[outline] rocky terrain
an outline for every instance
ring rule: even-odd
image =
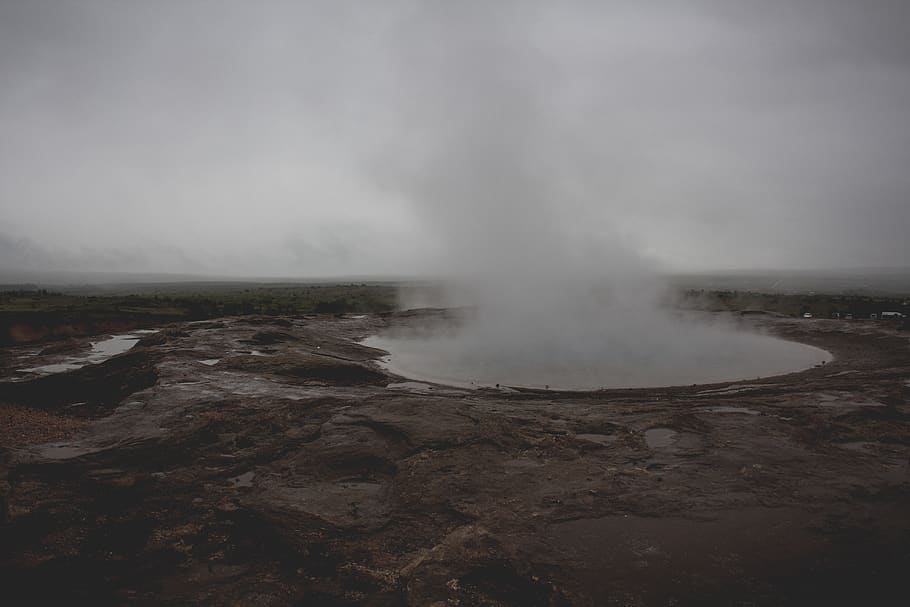
[[[0,386],[0,421],[16,428],[0,450],[0,574],[7,597],[27,597],[27,604],[500,606],[905,604],[905,578],[910,566],[910,343],[906,332],[871,322],[755,318],[748,321],[780,335],[824,348],[836,356],[830,364],[786,376],[714,385],[579,393],[501,389],[468,390],[413,382],[387,374],[375,361],[384,354],[356,342],[387,327],[415,322],[418,313],[377,316],[245,317],[173,325],[143,339],[132,350],[94,366],[34,379],[14,371],[61,355],[32,346],[9,347],[0,358],[5,381]],[[58,423],[63,434],[39,432]]]

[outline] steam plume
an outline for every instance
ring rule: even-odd
[[[479,13],[455,7],[423,32],[426,53],[406,55],[402,70],[430,88],[412,91],[410,127],[423,135],[399,181],[441,246],[436,270],[469,294],[476,312],[458,334],[406,345],[398,362],[424,364],[435,359],[437,376],[459,367],[485,384],[503,381],[543,386],[545,377],[569,378],[568,384],[587,387],[683,382],[718,360],[741,360],[765,355],[777,346],[772,340],[753,341],[725,329],[676,321],[656,304],[662,291],[652,268],[603,219],[624,206],[605,185],[601,174],[608,169],[581,157],[597,151],[602,132],[585,129],[585,120],[561,99],[562,87],[578,87],[580,83],[560,81],[558,69],[533,42],[534,23],[514,24],[505,13]],[[579,219],[591,218],[587,232],[578,230]],[[752,371],[747,364],[735,373]]]

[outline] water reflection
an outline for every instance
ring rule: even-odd
[[[381,363],[388,371],[409,379],[465,387],[521,386],[538,388],[580,390],[702,384],[773,376],[806,369],[832,360],[830,353],[814,347],[765,335],[707,327],[701,330],[691,330],[685,338],[648,351],[641,348],[632,352],[621,344],[583,342],[576,348],[573,343],[534,343],[535,347],[520,349],[493,345],[477,340],[472,341],[458,334],[434,333],[425,336],[397,335],[378,335],[367,338],[362,344],[389,352]],[[744,390],[745,385],[723,390]]]
[[[115,335],[105,339],[91,342],[91,349],[86,353],[74,356],[70,356],[60,362],[21,369],[20,371],[45,375],[75,370],[90,364],[97,364],[117,355],[125,352],[132,348],[144,334],[157,332],[153,330],[140,330],[129,334]]]

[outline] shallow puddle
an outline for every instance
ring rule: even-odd
[[[672,446],[678,433],[670,428],[653,428],[648,430],[644,434],[646,443],[649,448],[656,449],[666,448]]]
[[[387,384],[386,388],[394,390],[398,389],[419,392],[424,392],[432,390],[431,386],[427,384],[419,382],[405,381],[407,382],[394,382]]]
[[[842,393],[839,397],[831,394],[823,394],[818,396],[819,402],[817,403],[819,407],[836,408],[857,409],[867,407],[884,407],[885,405],[877,401],[871,400],[857,401],[852,399],[852,395],[848,393]]]
[[[604,446],[610,446],[616,441],[617,437],[614,435],[610,435],[591,433],[584,433],[580,434],[576,434],[575,437],[578,440],[598,444]]]
[[[68,357],[60,362],[21,369],[24,372],[42,374],[54,374],[78,369],[91,364],[97,364],[131,349],[140,340],[140,334],[154,333],[158,330],[140,330],[127,334],[115,335],[105,339],[91,342],[91,348],[89,352],[81,355]]]
[[[242,488],[251,487],[256,474],[255,472],[251,471],[229,479],[229,482],[231,482],[234,488]]]
[[[710,412],[717,413],[739,413],[749,415],[760,415],[760,412],[758,411],[743,407],[727,406],[719,406],[708,409]]]
[[[23,372],[42,374],[55,374],[78,369],[88,364],[88,362],[67,362],[63,363],[59,363],[44,365],[22,369]]]
[[[703,390],[698,392],[699,395],[732,395],[759,389],[765,389],[779,385],[780,384],[768,383],[766,384],[742,384],[715,389]]]
[[[92,342],[92,353],[107,358],[125,352],[134,346],[139,339],[138,335],[132,334],[126,335],[117,335],[105,340],[97,342]]]
[[[94,449],[66,444],[55,443],[39,447],[38,452],[41,456],[50,459],[69,459],[81,456],[92,452]]]

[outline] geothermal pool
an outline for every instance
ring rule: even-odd
[[[519,347],[503,344],[494,345],[470,335],[444,334],[427,336],[403,335],[379,335],[366,338],[364,345],[387,351],[389,355],[381,363],[388,371],[407,378],[463,387],[507,386],[569,390],[593,390],[605,388],[633,388],[701,384],[759,378],[804,370],[832,360],[830,353],[815,347],[755,333],[708,329],[689,336],[687,340],[656,344],[603,341],[592,345],[590,338],[577,347],[565,342],[555,345],[532,341]]]

